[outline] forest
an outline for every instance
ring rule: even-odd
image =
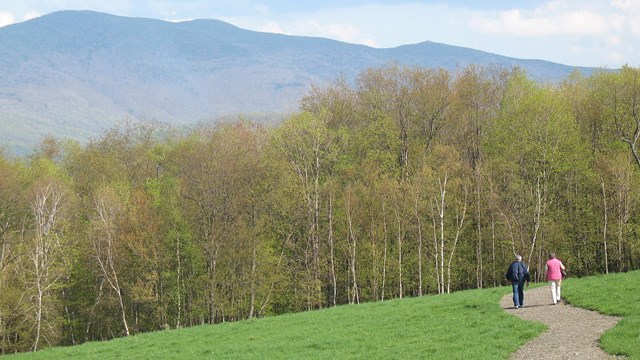
[[[640,269],[640,68],[626,66],[616,71],[602,69],[586,77],[577,71],[559,83],[537,83],[518,68],[467,66],[454,71],[391,64],[361,72],[354,80],[337,77],[330,85],[313,87],[300,103],[299,111],[274,126],[242,120],[178,129],[156,122],[124,122],[85,144],[65,139],[44,138],[29,156],[16,158],[0,151],[0,353],[4,354],[127,336],[144,332],[240,320],[352,304],[505,285],[504,272],[516,253],[522,255],[536,281],[543,281],[544,263],[552,250],[563,260],[571,277]]]

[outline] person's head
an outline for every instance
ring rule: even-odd
[[[552,252],[549,254],[549,259],[553,259],[556,258],[556,254]]]
[[[523,261],[522,260],[522,256],[520,255],[515,255],[515,260],[519,262]]]

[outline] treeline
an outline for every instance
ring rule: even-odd
[[[600,71],[587,78],[575,73],[559,85],[534,83],[521,70],[471,66],[454,71],[390,65],[362,72],[352,83],[342,78],[323,88],[314,88],[300,104],[301,111],[273,128],[244,121],[202,127],[185,134],[152,123],[120,125],[85,145],[57,139],[44,139],[28,158],[14,159],[0,154],[0,350],[7,353],[114,338],[141,332],[244,319],[355,303],[502,285],[505,269],[515,253],[523,254],[535,280],[541,280],[547,252],[555,251],[575,276],[640,269],[639,208],[640,68],[625,67],[618,72]]]

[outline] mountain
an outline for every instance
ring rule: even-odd
[[[429,42],[384,49],[379,49],[321,38],[295,36],[249,31],[218,20],[198,20],[175,23],[152,19],[123,17],[89,11],[61,11],[24,22],[0,28],[0,145],[18,153],[24,153],[45,135],[85,140],[98,135],[118,121],[127,118],[162,121],[177,125],[190,124],[200,120],[235,114],[251,114],[290,113],[297,110],[299,101],[312,84],[321,85],[341,75],[351,78],[366,68],[382,66],[393,61],[403,64],[452,69],[469,64],[499,64],[523,67],[532,78],[553,81],[567,76],[575,67],[537,60],[520,60],[471,49]],[[580,68],[585,74],[594,69]]]

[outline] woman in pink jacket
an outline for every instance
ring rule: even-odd
[[[562,270],[565,270],[565,267],[561,261],[557,259],[555,253],[550,253],[549,259],[546,263],[545,268],[547,281],[549,281],[551,286],[552,299],[554,305],[561,300],[561,290],[562,274]]]

